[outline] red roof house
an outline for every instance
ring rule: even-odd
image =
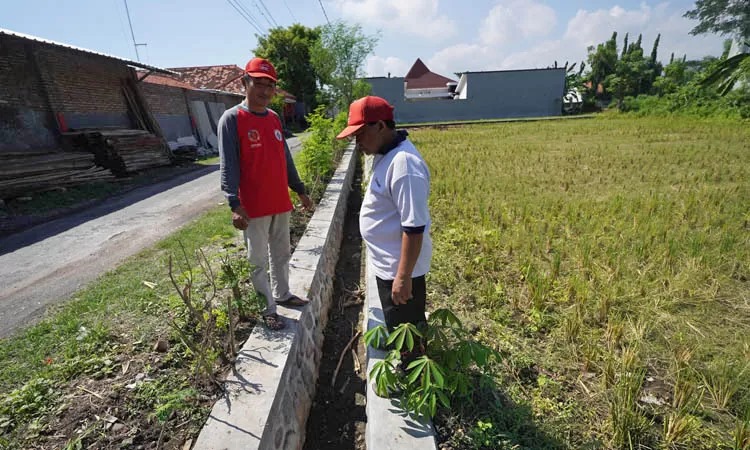
[[[455,80],[450,79],[429,70],[427,66],[418,58],[413,65],[405,77],[406,89],[421,89],[442,88],[446,88],[447,83],[456,83]]]

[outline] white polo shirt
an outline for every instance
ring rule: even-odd
[[[373,172],[361,206],[359,221],[361,235],[367,246],[372,266],[377,277],[386,280],[393,280],[397,273],[401,252],[402,232],[406,231],[417,231],[424,226],[422,247],[411,277],[418,277],[424,275],[429,271],[432,252],[432,244],[429,231],[431,224],[428,206],[430,187],[430,173],[425,161],[411,142],[407,139],[384,155],[375,155],[373,162]]]

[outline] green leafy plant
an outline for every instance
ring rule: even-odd
[[[326,116],[325,106],[319,106],[315,111],[307,115],[306,119],[310,125],[309,129],[312,133],[302,142],[302,149],[298,156],[298,166],[301,178],[308,187],[314,198],[319,197],[325,184],[325,180],[334,172],[334,156],[333,149],[335,137],[334,133],[333,120]]]
[[[60,394],[56,382],[45,378],[34,378],[20,388],[6,394],[0,403],[0,432],[4,434],[33,426],[35,422],[42,419],[57,406]]]
[[[452,401],[468,397],[473,388],[472,376],[484,376],[488,374],[493,360],[499,360],[500,356],[496,351],[471,339],[470,334],[453,312],[447,309],[440,309],[432,313],[428,321],[424,326],[419,327],[409,323],[399,324],[389,336],[384,326],[374,327],[365,334],[365,341],[372,347],[382,347],[383,341],[391,349],[384,359],[375,363],[368,377],[373,380],[377,395],[384,396],[400,393],[401,405],[413,415],[435,417],[439,406],[450,407]],[[423,347],[426,353],[403,367],[402,352],[412,352],[418,347]]]

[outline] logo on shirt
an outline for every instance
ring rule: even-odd
[[[252,143],[256,143],[260,141],[260,135],[258,131],[256,130],[249,130],[248,133],[248,138],[251,142]]]
[[[275,136],[278,141],[282,141],[282,134],[280,130],[277,129],[273,131]]]

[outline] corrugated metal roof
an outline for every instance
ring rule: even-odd
[[[55,46],[69,49],[106,58],[120,61],[130,66],[141,68],[156,72],[174,75],[179,75],[179,74],[169,70],[160,68],[139,62],[126,59],[111,55],[82,48],[49,40],[26,34],[13,31],[6,29],[0,28],[0,35],[7,35]]]

